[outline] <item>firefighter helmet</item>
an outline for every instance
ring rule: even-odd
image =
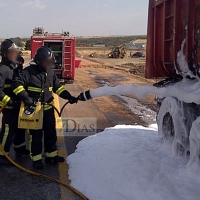
[[[5,58],[7,57],[7,52],[10,50],[14,50],[19,51],[19,49],[15,43],[11,40],[9,39],[4,40],[1,44],[0,51],[2,57]]]
[[[33,60],[36,64],[40,64],[44,61],[49,61],[47,60],[51,61],[54,61],[54,58],[53,53],[51,49],[45,46],[42,46],[38,48],[34,57]]]

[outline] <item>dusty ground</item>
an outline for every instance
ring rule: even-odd
[[[132,52],[132,54],[137,51],[133,51],[127,50],[127,52],[125,58],[122,59],[108,58],[107,55],[111,50],[108,48],[102,48],[84,47],[78,47],[76,53],[77,59],[84,58],[82,59],[87,60],[89,61],[89,65],[95,66],[98,64],[102,65],[102,67],[120,69],[118,70],[123,70],[132,74],[138,75],[139,76],[144,77],[145,70],[146,60],[145,58],[131,58],[130,56],[130,52]],[[93,54],[94,57],[90,57],[90,54]],[[144,51],[143,51],[144,53],[146,52]],[[85,65],[84,62],[83,65]]]

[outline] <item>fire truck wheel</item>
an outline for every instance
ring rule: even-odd
[[[188,137],[189,133],[186,130],[184,118],[182,113],[182,109],[181,102],[174,98],[170,97],[166,97],[163,101],[157,116],[158,129],[158,133],[159,137],[163,143],[172,143],[172,151],[173,155],[182,155],[186,153],[189,145]]]

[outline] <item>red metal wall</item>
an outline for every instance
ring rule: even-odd
[[[200,67],[200,0],[149,0],[148,28],[147,39],[147,49],[146,78],[172,77],[176,76],[175,67],[173,66],[177,66],[177,52],[180,50],[183,40],[186,39],[186,44],[184,48],[184,53],[188,62],[190,69],[197,72]],[[194,64],[197,66],[193,69]]]

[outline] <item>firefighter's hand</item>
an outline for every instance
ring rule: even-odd
[[[33,99],[31,97],[27,97],[27,98],[23,100],[25,106],[34,106],[35,105]]]
[[[71,97],[69,100],[69,103],[72,104],[79,102],[78,101],[78,99],[76,97],[72,96]]]

